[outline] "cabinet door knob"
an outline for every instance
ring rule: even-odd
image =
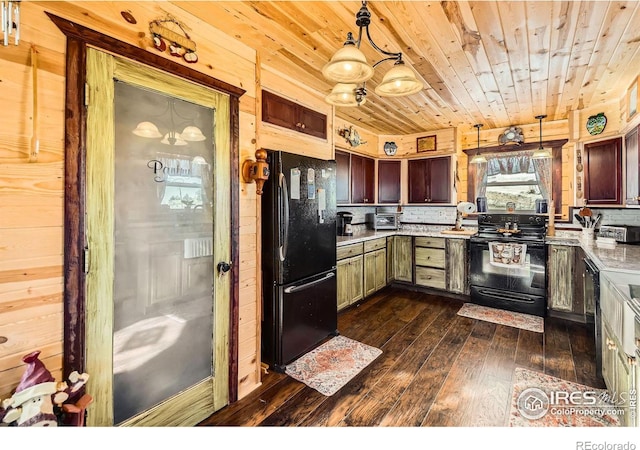
[[[296,123],[295,127],[296,126],[297,127],[301,127],[302,124],[300,122]]]
[[[306,127],[307,126],[303,123],[300,125],[302,129],[305,129]]]

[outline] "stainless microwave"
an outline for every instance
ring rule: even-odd
[[[395,230],[399,229],[399,215],[394,213],[367,213],[366,216],[366,221],[370,229],[377,230]]]

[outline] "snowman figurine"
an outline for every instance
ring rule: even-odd
[[[73,383],[70,387],[66,382],[57,382],[39,359],[40,351],[35,351],[23,357],[23,361],[28,365],[12,397],[3,401],[0,407],[0,419],[5,423],[10,424],[15,422],[18,427],[35,426],[58,426],[58,418],[54,412],[54,403],[59,406],[69,399],[70,395],[76,394],[88,379],[88,375],[73,372],[68,379]]]

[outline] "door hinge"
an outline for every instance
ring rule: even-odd
[[[85,247],[83,252],[84,262],[84,273],[87,274],[88,274],[89,270],[89,248],[87,247]]]
[[[87,106],[89,106],[89,93],[90,91],[88,83],[85,83],[84,101],[84,105]]]

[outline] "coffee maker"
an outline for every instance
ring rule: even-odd
[[[352,226],[353,214],[349,212],[343,211],[337,212],[336,228],[337,226],[337,236],[353,236],[353,231]]]

